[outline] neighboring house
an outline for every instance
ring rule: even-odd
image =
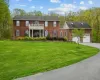
[[[49,33],[51,37],[61,37],[59,38],[67,37],[69,41],[73,41],[77,42],[77,38],[72,36],[73,32],[72,34],[72,30],[76,28],[79,29],[84,29],[85,33],[84,35],[83,42],[91,42],[91,28],[87,23],[81,22],[66,22],[63,27],[64,28],[60,28],[60,22],[58,17],[52,16],[15,16],[13,19],[14,38],[19,37],[25,37],[26,35],[30,37],[46,37]]]
[[[77,37],[73,36],[73,31],[71,30],[76,29],[83,29],[84,31],[84,35],[82,41],[85,42],[91,42],[91,28],[87,23],[83,22],[66,22],[63,27],[64,30],[66,30],[68,35],[67,36],[69,41],[73,41],[77,42],[78,41]],[[80,42],[81,42],[81,41],[80,40]]]

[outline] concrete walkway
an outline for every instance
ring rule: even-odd
[[[90,58],[77,63],[70,66],[69,66],[62,68],[58,69],[43,73],[41,73],[34,75],[22,78],[16,79],[17,80],[100,80],[100,53]],[[96,47],[100,49],[100,44],[92,43],[84,43],[84,45],[86,45]]]

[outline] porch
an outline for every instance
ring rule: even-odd
[[[44,37],[44,30],[36,30],[30,29],[29,32],[29,37]]]
[[[44,24],[29,24],[29,37],[44,37]]]

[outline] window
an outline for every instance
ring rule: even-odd
[[[61,30],[60,35],[60,37],[63,37],[63,34]]]
[[[57,24],[55,20],[53,23],[54,28],[55,26],[56,28],[56,24]]]
[[[29,32],[27,29],[25,32],[25,36],[28,36]]]
[[[48,21],[45,21],[45,27],[48,27]]]
[[[48,35],[48,31],[46,29],[45,31],[45,37],[49,36]]]
[[[16,30],[16,36],[20,36],[20,31],[18,30]]]
[[[39,24],[39,21],[35,21],[34,24]]]
[[[64,36],[67,36],[67,32],[66,31]]]
[[[53,37],[57,37],[57,31],[55,29],[53,32]]]
[[[20,26],[20,21],[16,21],[16,26]]]
[[[26,26],[29,26],[29,21],[26,21]]]

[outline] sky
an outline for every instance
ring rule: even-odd
[[[81,9],[81,10],[85,10],[93,7],[100,7],[100,0],[10,0],[10,10],[13,11],[13,9],[18,8],[23,9],[28,12],[31,11],[37,10],[42,12],[43,13],[47,13],[52,11],[57,13],[60,14],[64,14],[66,11],[66,13],[70,11],[77,11]]]

